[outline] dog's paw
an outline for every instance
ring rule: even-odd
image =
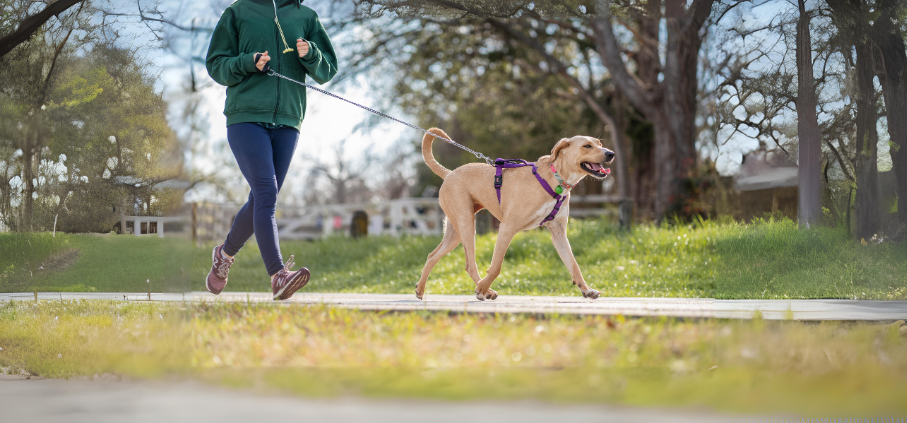
[[[589,291],[582,292],[583,297],[586,298],[595,299],[599,298],[601,294],[598,290],[592,289],[587,290]]]
[[[484,301],[486,298],[486,296],[478,291],[476,291],[475,294],[476,294],[476,298],[480,301]]]
[[[491,300],[495,300],[498,296],[498,293],[495,291],[489,288],[486,293],[485,295],[485,299]]]
[[[422,292],[421,293],[417,286],[417,288],[415,290],[415,294],[417,298],[421,300],[423,299],[424,291]]]

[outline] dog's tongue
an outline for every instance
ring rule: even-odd
[[[590,168],[595,171],[600,172],[602,171],[602,167],[600,164],[596,163],[589,163]]]

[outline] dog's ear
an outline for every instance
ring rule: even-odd
[[[551,152],[551,158],[553,159],[557,158],[557,157],[561,150],[569,146],[570,144],[568,139],[564,138],[560,140],[559,140],[555,146],[553,148]]]

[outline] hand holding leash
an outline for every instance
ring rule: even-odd
[[[266,72],[271,69],[268,64],[270,60],[270,56],[269,56],[267,51],[263,53],[255,53],[254,58],[256,68],[261,72]]]

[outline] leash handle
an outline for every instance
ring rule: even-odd
[[[443,140],[472,154],[478,158],[485,161],[489,166],[494,164],[492,159],[486,156],[452,140],[430,132],[422,128],[393,117],[381,112],[357,103],[322,89],[293,79],[285,76],[273,70],[269,70],[268,75],[278,77],[335,98],[351,104],[377,115],[397,122],[411,128],[416,129],[432,136]]]
[[[258,70],[257,72],[262,73],[266,73],[270,71],[270,68],[269,63],[265,63],[264,68],[263,66],[262,70]],[[256,53],[254,56],[254,62],[256,65],[256,70],[258,62],[263,54],[261,53]]]

